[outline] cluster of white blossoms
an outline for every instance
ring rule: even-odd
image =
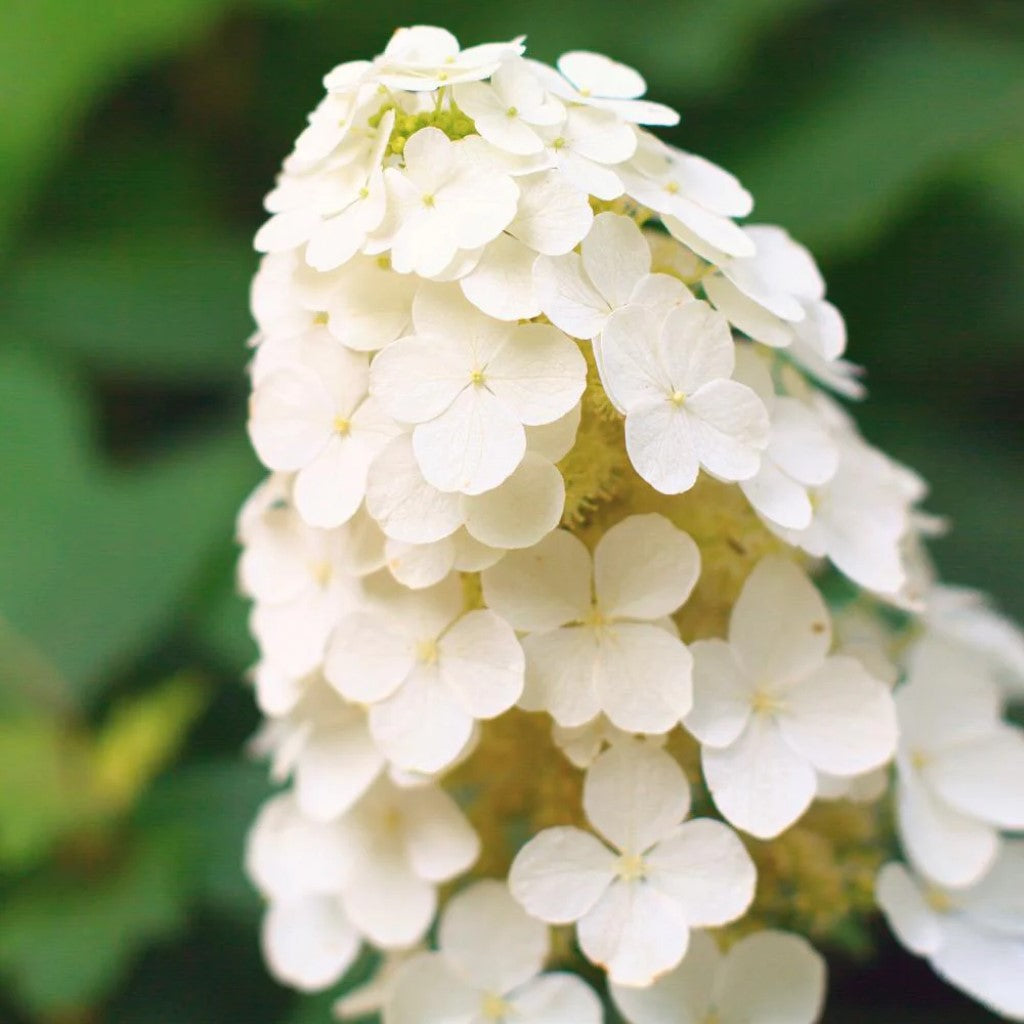
[[[1024,853],[1024,734],[1006,715],[1024,680],[1024,639],[977,596],[938,585],[922,544],[936,522],[919,511],[923,481],[865,441],[834,395],[860,396],[859,370],[843,360],[846,330],[811,255],[779,227],[743,224],[753,200],[729,172],[660,140],[646,126],[675,125],[675,112],[648,99],[639,73],[593,52],[565,53],[555,69],[524,57],[523,40],[463,48],[442,28],[400,29],[379,57],[336,67],[266,202],[271,216],[258,233],[249,436],[269,474],[240,513],[241,577],[261,655],[252,677],[266,725],[256,743],[284,788],[262,810],[249,838],[247,870],[266,900],[262,945],[272,974],[304,992],[334,987],[356,966],[372,980],[337,1004],[340,1018],[379,1012],[385,1024],[598,1024],[812,1024],[824,1012],[824,959],[869,928],[879,905],[899,939],[952,983],[1011,1020],[1024,1020]]]

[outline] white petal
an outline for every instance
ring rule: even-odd
[[[362,502],[365,491],[367,473],[373,454],[370,448],[357,438],[340,436],[334,433],[318,456],[301,469],[295,479],[294,494],[295,506],[305,521],[320,528],[331,528],[344,524],[354,515]]]
[[[626,65],[616,62],[601,54],[587,51],[570,51],[560,57],[557,64],[559,71],[585,95],[625,99],[634,99],[643,95],[646,90],[646,83],[639,73]]]
[[[485,387],[466,387],[447,410],[435,419],[417,426],[413,433],[413,447],[419,465],[427,481],[442,491],[478,494],[495,487],[509,477],[524,456],[526,444],[523,426],[513,413]]]
[[[300,809],[311,817],[324,821],[338,817],[366,792],[383,767],[383,757],[372,740],[364,715],[360,712],[337,726],[316,729],[305,745],[296,767],[296,797]]]
[[[1005,1018],[1018,1021],[1024,1020],[1024,941],[1011,941],[959,921],[951,921],[946,924],[943,945],[931,958],[932,965],[941,976]]]
[[[321,383],[305,370],[282,369],[263,378],[256,387],[250,399],[249,434],[258,456],[271,469],[296,470],[307,464],[322,450],[333,429],[334,409],[327,392]]]
[[[689,935],[688,923],[678,904],[659,890],[641,881],[632,883],[616,881],[592,909],[581,918],[577,926],[578,941],[583,952],[591,961],[606,968],[609,979],[616,984],[643,986],[679,963],[686,951]]]
[[[467,983],[440,953],[422,953],[405,962],[395,975],[384,1002],[384,1018],[390,1024],[473,1024],[480,1001],[480,993]]]
[[[449,536],[461,525],[463,518],[459,495],[441,492],[426,482],[415,458],[410,435],[395,438],[376,458],[368,473],[366,489],[367,510],[389,537],[412,544],[425,544]]]
[[[434,882],[446,882],[470,868],[480,854],[480,840],[452,797],[437,786],[416,787],[404,794],[402,812],[406,825],[404,837],[406,854],[415,872],[423,879]]]
[[[759,838],[772,838],[798,820],[813,800],[817,786],[814,768],[787,744],[775,723],[764,715],[755,715],[737,741],[728,747],[720,749],[703,747],[702,763],[706,780],[716,805],[725,818],[735,826]]]
[[[838,450],[821,420],[812,410],[797,400],[784,397],[777,398],[772,410],[772,432],[770,449],[773,460],[794,479],[808,485],[821,485],[832,478],[838,466]]]
[[[720,639],[696,641],[689,647],[694,660],[693,681],[693,707],[684,720],[685,727],[704,744],[716,747],[727,747],[737,740],[750,720],[754,697],[754,687],[737,663],[732,647]]]
[[[505,884],[493,879],[475,883],[452,898],[443,912],[438,934],[438,944],[446,959],[479,988],[488,992],[504,994],[529,981],[542,970],[549,946],[548,927],[529,916],[513,898]]]
[[[876,899],[890,927],[904,946],[912,952],[924,956],[932,954],[940,947],[942,940],[942,922],[940,916],[928,904],[921,890],[905,867],[894,861],[883,866],[876,881],[875,891]]]
[[[704,932],[696,931],[691,933],[686,954],[681,964],[670,972],[655,980],[654,984],[644,988],[611,984],[610,989],[616,1006],[631,1024],[704,1024],[711,1009],[712,986],[722,958],[714,939]]]
[[[717,980],[717,1009],[724,1021],[755,1021],[759,1024],[813,1024],[820,1019],[824,1004],[826,973],[824,960],[802,936],[778,931],[762,931],[746,936],[730,949]]]
[[[639,228],[631,218],[618,214],[606,212],[595,217],[593,224],[581,247],[583,269],[594,286],[612,308],[617,308],[629,302],[635,287],[650,270],[651,257],[649,248]]]
[[[762,459],[758,473],[738,483],[744,494],[759,514],[785,529],[803,530],[810,526],[813,516],[813,508],[805,486],[798,483],[781,471],[767,455]]]
[[[669,731],[692,707],[692,657],[686,646],[675,636],[653,623],[618,622],[599,633],[599,648],[594,669],[594,683],[602,709],[613,724],[628,732],[661,733]]]
[[[534,278],[538,299],[544,312],[553,324],[574,338],[588,339],[595,337],[601,330],[612,309],[586,277],[583,271],[581,257],[571,252],[564,255],[538,258],[534,265]]]
[[[487,719],[502,713],[514,704],[522,692],[525,663],[523,651],[510,626],[490,610],[476,610],[467,613],[443,636],[438,646],[439,669],[442,681],[468,713],[478,719]]]
[[[419,282],[415,277],[396,274],[387,266],[382,266],[376,258],[363,257],[353,261],[346,266],[338,286],[329,296],[327,302],[328,330],[346,346],[359,351],[376,351],[408,332],[411,321],[411,307]]]
[[[558,827],[544,830],[522,847],[514,860],[509,873],[509,887],[516,900],[533,916],[553,924],[571,923],[586,914],[598,901],[611,883],[614,876],[614,855],[595,837],[574,827]]]
[[[767,411],[761,401],[752,390],[732,380],[717,380],[705,385],[687,399],[683,410],[690,420],[690,432],[694,450],[701,464],[712,474],[724,480],[743,480],[754,476],[760,467],[761,453],[768,443],[770,426]]]
[[[627,415],[625,436],[627,452],[635,469],[654,488],[664,494],[679,494],[688,490],[695,484],[699,471],[699,462],[693,437],[693,420],[667,400],[655,400],[638,406]]]
[[[358,873],[358,878],[343,893],[344,908],[353,923],[373,944],[386,948],[400,948],[410,946],[422,938],[430,924],[436,908],[436,892],[433,885],[420,879],[410,871],[404,860],[393,850],[383,849],[372,858],[367,858]]]
[[[729,630],[729,639],[738,660],[750,677],[762,684],[772,686],[798,681],[821,665],[831,645],[831,619],[820,594],[801,569],[782,556],[769,556],[760,561],[748,578],[732,612]]]
[[[661,326],[660,351],[674,391],[678,390],[688,396],[712,381],[731,376],[735,362],[735,348],[726,320],[704,302],[694,301],[672,309]]]
[[[591,557],[582,541],[566,530],[555,530],[532,548],[511,552],[498,564],[482,574],[483,593],[487,605],[508,621],[516,630],[537,631],[552,629],[568,622],[581,620],[587,615],[590,605],[591,577]]]
[[[672,897],[680,906],[689,924],[695,927],[715,927],[737,919],[745,913],[753,899],[756,882],[756,869],[742,842],[728,826],[711,819],[700,818],[685,822],[670,836],[659,843],[645,858],[649,883]]]
[[[486,385],[499,400],[513,411],[521,423],[534,426],[553,422],[568,413],[578,402],[585,386],[586,363],[576,344],[551,325],[525,324],[515,328],[506,343],[489,361],[486,371]]]
[[[558,470],[544,458],[528,452],[523,461],[510,477],[496,488],[481,495],[465,498],[465,527],[475,539],[494,548],[525,548],[534,545],[558,526],[564,507],[564,482]]]
[[[715,307],[726,316],[733,325],[749,337],[764,344],[777,348],[789,346],[793,338],[792,327],[746,295],[727,278],[719,274],[713,274],[703,280],[706,294]]]
[[[537,253],[553,256],[569,253],[587,234],[594,219],[592,209],[585,195],[568,183],[557,170],[548,170],[518,178],[520,198],[517,214],[506,230]]]
[[[386,567],[396,581],[413,590],[428,588],[442,582],[454,568],[455,554],[455,544],[450,536],[440,540],[421,544],[414,544],[388,539],[386,543]]]
[[[596,759],[586,774],[583,803],[588,820],[612,845],[629,854],[641,854],[669,834],[689,814],[690,802],[689,786],[685,775],[675,759],[659,747],[637,740],[629,740],[611,746]]]
[[[528,451],[541,456],[552,463],[557,463],[571,450],[575,442],[582,414],[581,405],[577,404],[567,413],[551,423],[527,428],[527,443]]]
[[[603,614],[609,617],[653,620],[675,612],[689,598],[700,572],[700,552],[691,537],[659,514],[631,515],[608,530],[597,545],[594,554],[595,591]]]
[[[897,733],[895,706],[888,686],[870,674],[859,660],[850,656],[838,655],[827,659],[821,667],[787,692],[783,709],[778,716],[779,727],[788,744],[819,769],[834,775],[851,776],[879,767],[891,759],[896,749]]]
[[[423,337],[413,335],[393,342],[376,355],[371,366],[370,391],[387,413],[399,422],[423,424],[446,411],[469,384],[472,376],[472,354],[464,344],[454,338]]]
[[[954,747],[928,760],[922,768],[922,776],[941,798],[956,810],[984,820],[1003,829],[1024,830],[1024,735],[1020,730],[1006,726],[994,731],[986,738]]]
[[[331,897],[310,897],[297,903],[273,903],[267,911],[262,925],[262,948],[268,967],[278,980],[302,991],[313,992],[327,988],[340,979],[354,961],[359,950],[360,938],[338,902]]]
[[[673,392],[672,382],[660,358],[657,343],[658,322],[653,311],[637,305],[629,305],[615,311],[608,319],[601,334],[600,344],[602,381],[612,400],[620,408],[630,412],[639,404],[666,400]]]
[[[565,1024],[570,1021],[574,1024],[600,1024],[603,1020],[603,1010],[599,999],[592,989],[580,978],[572,974],[561,972],[553,972],[541,976],[515,992],[509,1001],[517,1020],[525,1024]]]
[[[904,774],[899,780],[896,805],[900,839],[907,856],[920,871],[939,884],[958,888],[975,884],[991,867],[998,853],[999,837],[993,827],[945,806],[916,779]]]
[[[370,729],[377,744],[392,763],[403,769],[431,774],[453,763],[471,736],[473,719],[437,677],[437,672],[426,669],[415,670],[402,686],[389,697],[371,707],[369,714]]]
[[[488,315],[500,320],[512,321],[531,318],[541,313],[541,305],[534,288],[533,266],[538,254],[521,242],[507,234],[502,234],[490,242],[475,269],[460,281],[460,285],[465,295],[475,306]]]
[[[343,696],[353,701],[368,702],[380,700],[393,693],[412,671],[415,664],[415,650],[407,632],[383,615],[367,612],[357,612],[344,617],[339,623],[330,642],[324,663],[324,673],[331,685]]]
[[[527,661],[525,687],[518,706],[529,711],[548,711],[559,725],[570,727],[583,725],[595,718],[602,709],[594,680],[599,653],[597,639],[593,630],[579,627],[567,627],[529,635],[523,639],[523,646]]]

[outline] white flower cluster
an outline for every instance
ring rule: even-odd
[[[921,546],[923,482],[867,443],[828,391],[859,396],[858,370],[843,360],[845,328],[810,254],[778,227],[739,225],[753,201],[732,174],[658,139],[641,125],[675,125],[676,113],[645,98],[641,75],[596,53],[566,53],[554,69],[525,58],[522,40],[464,48],[439,27],[399,29],[379,58],[336,67],[265,204],[272,215],[259,232],[249,436],[269,474],[240,514],[241,578],[261,656],[252,678],[267,723],[257,742],[287,789],[266,804],[250,835],[247,869],[267,901],[262,940],[270,971],[299,990],[322,990],[343,978],[364,944],[386,955],[375,983],[338,1004],[341,1016],[381,1010],[385,1024],[597,1024],[609,999],[631,1024],[811,1024],[823,1012],[824,962],[801,935],[781,931],[757,894],[756,841],[779,841],[821,801],[877,801],[891,791],[908,868],[892,863],[881,872],[878,899],[900,937],[951,981],[1013,1019],[1024,1020],[1024,859],[1005,832],[1024,829],[1024,739],[1004,718],[1005,675],[1024,677],[1024,641],[980,601],[935,585]],[[856,596],[830,608],[820,581],[830,574]],[[608,977],[601,997],[575,972],[586,958]],[[914,639],[899,690],[888,657]],[[878,864],[890,837],[876,833]]]

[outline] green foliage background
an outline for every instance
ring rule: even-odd
[[[298,999],[269,982],[258,960],[258,903],[238,868],[244,830],[268,784],[240,752],[257,719],[241,677],[254,655],[233,585],[233,513],[259,473],[243,436],[247,280],[256,263],[248,241],[261,218],[259,201],[334,63],[379,52],[395,25],[427,20],[449,25],[468,43],[528,33],[532,54],[550,60],[566,48],[598,48],[645,70],[653,96],[684,111],[673,139],[735,170],[757,197],[757,218],[783,223],[815,250],[851,330],[851,357],[869,366],[872,400],[859,412],[868,437],[922,470],[934,485],[930,508],[951,516],[956,531],[935,550],[947,576],[993,591],[1008,610],[1024,616],[1021,447],[1024,400],[1024,6],[1018,0],[876,3],[865,0],[519,0],[514,4],[328,0],[6,0],[0,13],[0,710],[0,1020],[14,1024],[305,1024],[328,1019],[329,999]],[[870,967],[836,963],[828,1021],[977,1022],[994,1019],[933,983],[927,970],[900,954],[879,928],[879,957]]]

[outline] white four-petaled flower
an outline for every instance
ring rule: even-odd
[[[532,916],[556,925],[576,922],[579,945],[588,959],[605,967],[612,982],[643,987],[679,963],[687,949],[691,928],[722,925],[743,915],[753,898],[756,874],[753,863],[738,837],[724,824],[706,818],[686,821],[691,799],[685,775],[671,756],[655,746],[632,739],[615,745],[599,756],[586,774],[583,801],[588,820],[606,841],[573,826],[544,829],[521,849],[511,868],[509,882],[512,893]]]
[[[725,320],[705,303],[694,301],[673,309],[661,320],[641,306],[629,305],[612,314],[602,332],[596,357],[607,394],[626,417],[625,434],[627,451],[637,472],[661,493],[678,494],[692,488],[702,467],[714,476],[731,481],[753,478],[760,466],[761,454],[769,440],[769,419],[763,403],[749,387],[730,379],[734,366],[734,343]]]
[[[797,566],[782,557],[770,556],[759,562],[747,581],[731,613],[728,642],[714,639],[694,643],[694,708],[684,719],[686,727],[701,741],[703,772],[717,807],[732,824],[760,838],[773,837],[797,821],[817,794],[817,770],[844,777],[858,775],[886,763],[895,753],[897,732],[894,704],[887,685],[870,675],[859,660],[845,655],[828,656],[832,641],[830,615],[817,589]]]
[[[485,601],[517,630],[527,634],[523,642],[527,662],[526,685],[519,705],[529,710],[547,710],[561,726],[584,725],[602,712],[617,726],[630,732],[667,732],[691,706],[691,656],[668,619],[689,597],[700,573],[700,556],[694,540],[663,517],[653,514],[628,517],[606,532],[591,555],[581,540],[564,530],[556,530],[534,547],[511,553],[482,574]]]

